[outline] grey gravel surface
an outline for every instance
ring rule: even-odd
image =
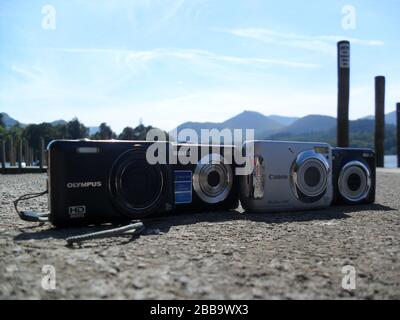
[[[378,173],[377,203],[371,206],[337,207],[319,211],[277,214],[247,214],[239,210],[235,212],[192,214],[181,215],[146,223],[147,233],[135,238],[125,236],[89,241],[72,248],[66,246],[65,237],[93,230],[93,228],[81,228],[58,230],[48,225],[38,226],[34,223],[26,223],[17,219],[13,209],[12,200],[25,193],[44,189],[46,176],[42,174],[0,175],[0,299],[7,299],[76,299],[93,299],[97,298],[116,299],[294,299],[400,299],[400,173],[383,171]],[[342,266],[352,265],[356,271],[356,290],[342,290]],[[43,265],[53,265],[56,271],[56,289],[52,291],[42,289]],[[43,211],[47,209],[46,196],[30,202],[30,208]]]

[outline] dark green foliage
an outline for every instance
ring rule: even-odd
[[[62,124],[55,127],[59,127],[62,131],[65,129],[65,132],[61,132],[64,134],[66,139],[79,139],[88,137],[89,131],[87,127],[85,127],[82,123],[81,124],[77,118],[74,118],[74,119],[68,122],[67,124],[63,125]]]
[[[35,149],[39,149],[40,147],[40,139],[43,138],[46,144],[48,143],[56,137],[58,136],[57,132],[57,128],[53,127],[51,124],[47,123],[42,123],[40,124],[35,124],[29,125],[24,129],[23,136],[28,142],[29,146]]]
[[[125,127],[122,132],[118,135],[118,139],[121,140],[134,140],[135,134],[134,129],[130,127]]]
[[[123,140],[143,140],[141,141],[147,140],[147,135],[149,131],[155,129],[155,130],[159,130],[157,135],[166,137],[166,140],[168,140],[168,134],[165,132],[159,129],[157,129],[151,126],[144,126],[143,124],[139,124],[136,128],[127,127],[123,129],[121,133],[118,137],[118,139]]]
[[[113,132],[110,126],[109,126],[104,122],[102,123],[101,123],[99,127],[99,131],[97,132],[93,135],[90,138],[94,140],[107,140],[116,139],[116,135],[115,132]]]
[[[59,139],[77,139],[86,138],[88,135],[88,130],[76,117],[74,119],[64,124],[59,124],[55,126],[49,123],[33,124],[26,126],[22,131],[22,137],[28,141],[29,145],[35,149],[40,148],[40,139],[43,138],[46,145],[52,140]]]
[[[0,113],[0,128],[5,128],[5,123],[3,118],[4,118],[3,114]]]

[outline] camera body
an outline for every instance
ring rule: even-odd
[[[236,165],[234,156],[236,147],[231,145],[217,145],[178,143],[173,145],[174,164],[172,164],[175,187],[175,209],[179,212],[226,210],[236,209],[239,205],[238,186],[238,182],[235,176]]]
[[[333,204],[363,204],[372,203],[375,201],[376,179],[376,166],[375,153],[372,149],[356,148],[333,148],[332,152],[333,158],[333,175],[334,197]]]
[[[254,165],[251,174],[240,177],[240,198],[242,206],[246,211],[255,212],[271,212],[305,210],[322,208],[327,207],[331,204],[333,197],[332,174],[332,149],[329,144],[323,143],[289,142],[271,141],[246,141],[243,146],[244,149],[253,150],[252,154],[245,155],[251,157]],[[248,143],[254,144],[249,148]]]
[[[155,155],[168,157],[171,145],[167,142],[123,141],[55,140],[48,145],[48,155],[49,163],[48,172],[49,206],[50,212],[49,219],[52,224],[59,227],[94,224],[143,218],[150,216],[166,214],[174,208],[174,196],[173,179],[171,169],[168,165],[162,163],[150,164],[147,158],[147,152],[156,148]]]

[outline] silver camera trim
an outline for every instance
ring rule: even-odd
[[[209,154],[202,158],[197,165],[193,175],[193,189],[200,198],[202,200],[207,203],[212,204],[218,203],[224,201],[228,196],[231,190],[233,183],[233,175],[231,166],[228,164],[224,164],[224,159],[222,155],[218,154]],[[219,183],[215,186],[210,186],[208,183],[208,175],[212,172],[217,172],[219,176]]]
[[[351,202],[358,202],[366,199],[371,189],[372,182],[371,179],[371,174],[369,169],[362,162],[358,161],[350,161],[345,165],[341,168],[338,180],[338,185],[339,191],[342,197]],[[357,196],[352,197],[347,194],[346,190],[348,189],[347,184],[347,179],[344,179],[349,177],[351,173],[346,173],[353,168],[357,168],[364,172],[365,182],[365,186],[363,191]],[[361,185],[359,189],[361,189]]]
[[[290,173],[290,178],[292,191],[297,199],[301,200],[298,190],[306,196],[312,198],[318,197],[322,195],[327,189],[328,185],[328,179],[330,167],[328,162],[322,154],[317,152],[313,150],[307,150],[302,152],[298,155],[293,163]],[[304,187],[302,182],[304,179],[304,175],[298,176],[307,169],[303,169],[305,164],[312,161],[318,165],[323,171],[324,175],[321,176],[322,182],[318,184],[319,186],[315,191],[311,192]]]

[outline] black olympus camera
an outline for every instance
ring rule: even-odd
[[[352,204],[373,203],[375,200],[376,176],[376,168],[375,155],[374,151],[370,149],[348,148],[332,148],[333,164],[333,173],[334,195],[333,204]]]
[[[175,205],[177,211],[196,211],[229,210],[237,208],[239,204],[238,185],[238,181],[235,177],[235,153],[236,147],[231,145],[208,145],[188,144],[185,143],[181,144],[173,144],[173,150],[174,164],[172,165],[175,185]]]
[[[49,164],[48,171],[49,203],[50,214],[49,219],[54,226],[69,226],[95,224],[106,222],[140,219],[155,215],[165,215],[174,208],[174,182],[171,168],[168,164],[171,144],[167,142],[121,141],[55,140],[49,144],[48,149]]]

